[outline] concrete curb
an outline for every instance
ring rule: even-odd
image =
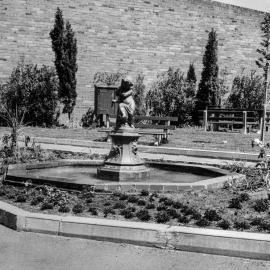
[[[188,227],[176,226],[137,222],[131,222],[106,219],[51,215],[27,212],[3,202],[0,202],[0,223],[10,228],[20,231],[35,232],[72,237],[126,243],[138,245],[204,253],[247,258],[253,259],[270,260],[270,234],[216,230],[217,229],[205,229]]]

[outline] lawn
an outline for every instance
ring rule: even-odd
[[[171,132],[173,132],[173,134],[169,136],[169,143],[162,146],[175,147],[207,149],[222,150],[230,150],[244,152],[258,152],[258,148],[252,148],[251,143],[252,139],[259,138],[259,134],[253,133],[245,135],[239,132],[207,132],[201,129],[189,128],[180,128]],[[40,137],[62,138],[64,139],[93,140],[102,141],[105,137],[105,133],[98,132],[98,129],[66,129],[54,128],[50,129],[46,128],[30,127],[25,127],[21,134],[26,135]],[[153,136],[143,136],[139,139],[139,143],[153,144],[154,140]],[[9,132],[9,128],[1,127],[0,130],[0,136]],[[266,133],[265,140],[266,142],[270,142],[270,133]]]

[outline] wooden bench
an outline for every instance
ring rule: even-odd
[[[170,125],[171,121],[178,121],[178,117],[168,117],[146,116],[135,116],[135,119],[136,123],[134,124],[135,128],[139,129],[138,133],[142,135],[153,135],[155,139],[155,145],[159,145],[162,143],[167,143],[168,141],[168,137],[171,133],[169,132],[176,129],[176,125]],[[99,132],[106,132],[107,134],[107,141],[110,141],[109,133],[113,130],[111,129],[105,128],[107,129],[100,129]],[[160,124],[160,122],[164,122],[164,124]]]

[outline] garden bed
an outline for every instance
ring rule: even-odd
[[[2,185],[0,188],[0,200],[4,201],[23,209],[32,212],[40,212],[48,214],[67,215],[73,215],[87,217],[95,217],[121,220],[125,220],[161,223],[172,225],[204,227],[256,232],[270,232],[270,220],[269,207],[270,203],[269,196],[266,198],[259,198],[252,196],[248,193],[241,191],[236,191],[230,188],[224,188],[211,191],[207,190],[199,191],[185,191],[174,194],[170,194],[150,193],[144,189],[140,194],[124,193],[97,193],[87,188],[82,192],[60,190],[54,187],[48,186],[32,186],[31,183],[26,183],[25,186],[18,186]]]

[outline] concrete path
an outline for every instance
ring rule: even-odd
[[[166,161],[182,162],[187,163],[198,164],[202,164],[216,166],[224,166],[229,164],[233,164],[235,161],[231,160],[212,158],[201,157],[197,157],[181,155],[174,155],[159,153],[149,153],[142,151],[140,151],[140,155],[142,158],[153,159],[158,159]],[[77,152],[95,154],[93,153],[102,154],[106,154],[109,152],[109,148],[95,148],[67,145],[55,144],[43,143],[39,143],[40,146],[45,149],[58,150]],[[247,166],[253,166],[256,164],[253,162],[245,162],[246,167]]]
[[[7,270],[46,270],[50,269],[57,270],[93,270],[153,270],[167,270],[171,269],[200,270],[265,270],[270,269],[270,262],[244,259],[202,254],[159,249],[153,248],[141,247],[130,245],[71,238],[38,234],[36,233],[16,232],[0,225],[0,269]]]

